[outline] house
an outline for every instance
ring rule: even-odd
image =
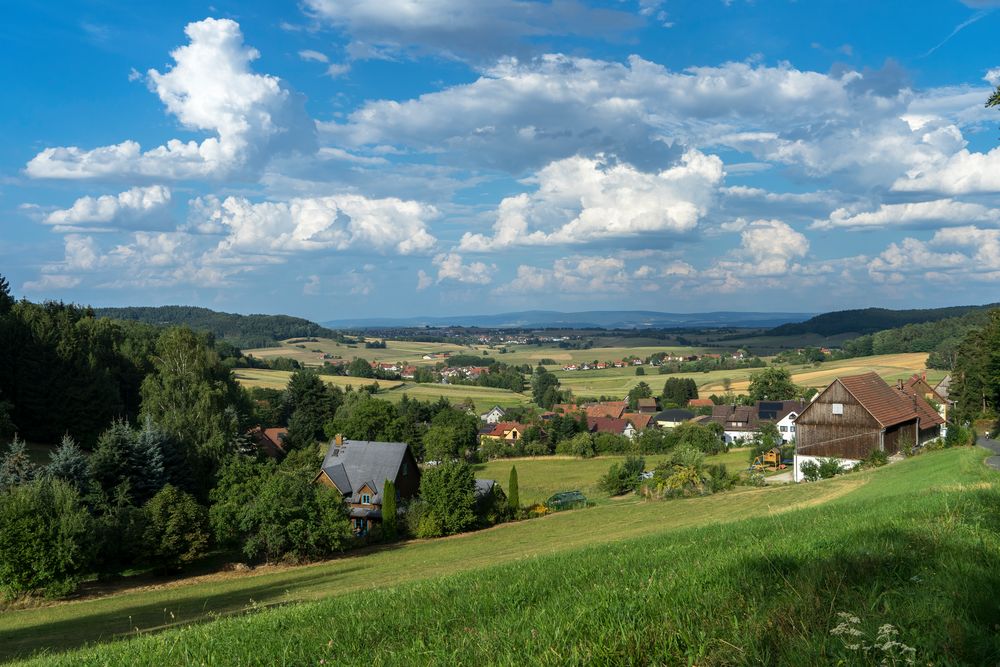
[[[635,427],[636,431],[640,431],[644,430],[650,426],[650,424],[654,424],[653,419],[655,415],[646,413],[629,413],[627,412],[622,414],[622,419],[628,421]]]
[[[691,408],[695,408],[706,407],[710,408],[715,405],[711,399],[707,398],[696,398],[689,400],[687,406]]]
[[[575,404],[567,403],[558,403],[553,405],[552,410],[554,413],[568,415],[576,413],[581,409]]]
[[[506,415],[506,411],[500,406],[495,406],[490,410],[480,416],[480,419],[487,424],[495,424],[502,420]]]
[[[278,459],[283,458],[286,453],[284,442],[288,432],[286,428],[272,428],[264,429],[260,427],[256,427],[250,431],[249,435],[251,439],[260,451],[270,458]]]
[[[417,367],[413,365],[407,365],[403,367],[400,373],[403,379],[414,379],[417,372]]]
[[[623,435],[630,439],[634,438],[637,430],[632,423],[625,419],[608,417],[587,417],[588,431],[594,433],[609,433],[619,435]]]
[[[505,493],[496,481],[491,479],[481,479],[477,478],[475,481],[475,510],[477,515],[481,516],[485,516],[498,511],[507,505],[507,497]]]
[[[610,401],[607,402],[592,404],[585,407],[586,414],[588,418],[610,417],[618,420],[626,410],[628,405],[627,401]]]
[[[949,400],[928,383],[926,379],[926,373],[915,374],[905,382],[901,381],[897,384],[899,389],[918,393],[924,400],[930,404],[938,406],[938,412],[946,422],[948,417]]]
[[[491,430],[484,430],[480,432],[480,444],[487,440],[500,441],[512,446],[523,438],[528,426],[517,422],[496,422]]]
[[[405,443],[394,443],[345,440],[338,434],[330,443],[320,470],[314,481],[335,489],[341,493],[350,510],[350,518],[356,534],[363,535],[382,520],[381,509],[385,480],[394,481],[398,501],[418,495],[420,482],[420,471],[410,447]]]
[[[935,392],[942,396],[946,400],[950,400],[949,392],[952,381],[952,377],[948,373],[934,388]]]
[[[795,440],[796,434],[795,420],[805,407],[806,403],[796,400],[787,400],[783,401],[759,401],[755,404],[758,422],[771,421],[775,423],[783,441],[787,443]]]
[[[656,414],[658,410],[657,402],[655,398],[649,397],[651,398],[639,398],[636,402],[638,412],[641,413]]]
[[[802,481],[801,464],[827,457],[839,459],[842,468],[852,468],[877,449],[893,455],[899,452],[901,442],[908,440],[915,445],[922,444],[938,436],[944,420],[919,394],[888,385],[875,372],[837,378],[802,410],[794,422],[797,430],[794,470],[794,481]]]
[[[723,428],[725,441],[729,444],[751,441],[762,423],[770,422],[776,424],[783,441],[788,442],[795,439],[795,430],[794,421],[804,408],[804,402],[788,400],[790,401],[757,401],[753,406],[725,405],[713,406],[711,420],[720,424]]]
[[[694,418],[695,414],[689,411],[680,409],[667,409],[659,413],[654,416],[655,423],[661,428],[674,428],[682,423]]]

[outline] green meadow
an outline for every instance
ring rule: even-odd
[[[407,542],[310,566],[211,576],[37,608],[9,610],[0,616],[0,651],[6,659],[37,653],[31,664],[48,665],[287,665],[361,663],[402,665],[643,664],[880,664],[883,654],[860,655],[832,633],[845,611],[859,618],[859,630],[873,637],[882,624],[894,625],[898,641],[914,649],[917,664],[996,664],[1000,655],[1000,476],[983,466],[984,449],[934,451],[887,467],[809,484],[747,489],[711,496],[660,502],[631,499],[445,539]]]

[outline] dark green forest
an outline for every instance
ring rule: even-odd
[[[800,323],[792,323],[779,326],[766,332],[766,336],[795,336],[812,333],[824,336],[833,336],[846,333],[868,334],[912,324],[917,324],[964,316],[973,311],[984,311],[1000,306],[999,303],[977,306],[960,306],[930,309],[896,310],[873,308],[839,311],[822,314]]]
[[[266,315],[262,314],[242,315],[215,311],[205,308],[185,306],[100,308],[92,310],[96,317],[104,317],[118,320],[139,322],[159,326],[186,326],[195,331],[211,333],[217,340],[224,340],[239,348],[250,348],[274,346],[277,341],[293,338],[319,337],[341,339],[338,333],[308,320],[284,315]]]

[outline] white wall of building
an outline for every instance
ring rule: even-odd
[[[824,457],[808,456],[796,454],[794,457],[793,472],[793,478],[795,482],[800,482],[805,479],[801,469],[802,464],[808,461],[819,464],[822,459],[827,458],[836,458],[834,457]],[[859,464],[860,460],[846,459],[837,459],[842,470],[848,470],[853,468]]]
[[[794,421],[797,417],[797,413],[791,412],[779,421],[777,423],[778,430],[784,442],[788,443],[796,439],[796,434]]]

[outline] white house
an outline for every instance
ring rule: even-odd
[[[782,439],[786,444],[796,439],[796,428],[794,422],[798,415],[796,411],[791,411],[779,420],[776,424]]]
[[[480,419],[487,424],[496,424],[504,419],[506,412],[501,406],[495,406],[490,410],[480,416]]]

